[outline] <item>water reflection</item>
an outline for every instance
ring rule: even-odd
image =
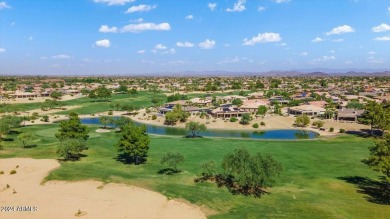
[[[318,137],[318,133],[313,132],[309,131],[297,130],[278,130],[256,131],[244,131],[222,130],[214,130],[210,129],[205,132],[202,135],[206,137],[215,137],[238,138],[266,139],[281,139],[285,140],[298,139],[312,139]],[[148,133],[152,134],[165,135],[175,135],[184,136],[189,133],[184,129],[172,127],[146,125],[147,127]],[[84,124],[99,124],[99,118],[82,118],[81,121]],[[139,125],[141,123],[135,123]]]

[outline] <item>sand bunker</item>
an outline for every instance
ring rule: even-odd
[[[50,181],[41,186],[42,179],[52,170],[60,166],[56,160],[42,159],[13,158],[11,159],[0,159],[0,171],[4,171],[4,174],[0,175],[0,205],[2,208],[0,212],[0,218],[4,219],[9,218],[58,218],[138,218],[136,219],[145,218],[206,218],[199,208],[176,200],[169,200],[164,196],[155,192],[132,186],[112,183],[105,185],[97,181],[82,181],[78,182]],[[16,174],[10,174],[11,170],[16,170]],[[3,206],[9,206],[6,210]]]

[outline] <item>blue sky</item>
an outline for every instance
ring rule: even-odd
[[[219,0],[212,1],[196,0],[56,0],[0,0],[0,74],[136,74],[160,72],[197,71],[240,71],[261,72],[273,70],[310,69],[326,68],[331,69],[390,69],[390,0]]]

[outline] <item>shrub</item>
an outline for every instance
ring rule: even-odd
[[[257,123],[255,123],[251,126],[254,128],[259,128],[259,124]]]
[[[345,129],[342,129],[342,127],[339,131],[339,133],[345,133]]]
[[[46,115],[45,114],[42,118],[44,119],[41,119],[45,122],[49,122],[49,117]]]
[[[334,130],[334,128],[332,126],[329,130],[329,132],[333,132]]]
[[[113,115],[113,111],[111,109],[108,113],[108,115],[111,115],[109,116]]]
[[[265,126],[265,122],[260,122],[261,127],[262,126]]]
[[[10,174],[16,174],[17,173],[16,170],[12,170],[11,172],[10,170]]]
[[[151,113],[151,111],[148,107],[146,110],[146,113]]]
[[[5,173],[4,172],[4,171],[0,171],[0,175]]]
[[[152,115],[152,120],[156,120],[157,118],[157,116],[156,115]]]
[[[230,122],[236,122],[238,119],[235,117],[231,117],[230,120]]]

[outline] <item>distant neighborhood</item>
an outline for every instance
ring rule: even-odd
[[[166,122],[160,120],[179,106],[181,111],[188,113],[187,117],[208,118],[215,122],[219,119],[233,121],[238,120],[245,115],[249,115],[249,121],[260,121],[269,117],[297,117],[305,115],[312,119],[317,119],[343,123],[362,123],[359,119],[365,113],[366,105],[372,101],[378,104],[387,103],[390,99],[390,79],[386,77],[247,77],[138,77],[131,78],[119,77],[74,78],[70,77],[55,78],[35,77],[2,77],[0,100],[3,104],[49,102],[54,99],[59,101],[87,97],[96,98],[96,94],[91,92],[101,88],[112,94],[117,94],[135,92],[147,92],[163,94],[168,98],[159,98],[152,101],[154,106],[152,110],[145,109],[145,115],[137,118],[141,120],[157,120],[162,124],[174,125],[178,121]]]

